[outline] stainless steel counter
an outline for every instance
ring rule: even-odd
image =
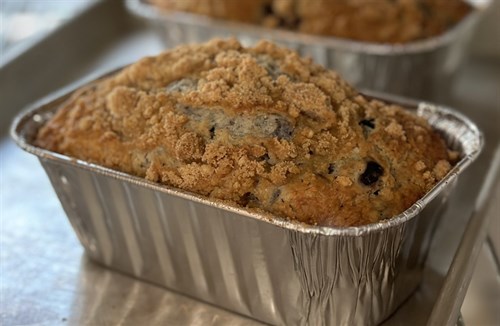
[[[0,144],[0,324],[5,325],[199,325],[259,325],[257,322],[103,268],[87,259],[70,226],[45,174],[35,158],[21,151],[6,136],[6,127],[15,113],[23,106],[41,96],[77,79],[86,78],[95,71],[119,66],[145,55],[158,53],[164,47],[154,32],[133,21],[114,4],[105,3],[99,5],[54,35],[60,40],[71,40],[74,33],[82,33],[78,26],[87,24],[89,31],[77,40],[80,51],[72,50],[65,62],[68,66],[61,70],[60,62],[50,60],[41,64],[41,54],[54,49],[53,38],[40,43],[5,67],[0,67],[0,116],[2,137]],[[386,323],[390,325],[419,324],[424,324],[438,289],[453,258],[451,254],[458,244],[480,188],[494,148],[500,137],[500,61],[473,59],[463,70],[460,78],[454,87],[454,95],[446,104],[459,109],[476,121],[486,135],[486,147],[478,162],[474,164],[459,183],[460,191],[451,199],[452,207],[443,218],[445,225],[439,231],[449,238],[448,248],[433,248],[422,288]],[[500,282],[496,265],[489,249],[484,247],[463,310],[465,325],[492,325],[500,321]],[[492,239],[500,239],[500,229],[489,229]],[[45,78],[32,78],[24,73],[27,69]],[[101,25],[97,26],[96,15],[101,15]],[[98,32],[103,29],[108,30],[97,37]],[[27,84],[24,88],[10,86]],[[103,17],[115,17],[111,21]]]

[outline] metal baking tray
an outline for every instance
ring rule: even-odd
[[[440,239],[433,239],[434,231],[456,179],[482,150],[482,135],[473,123],[457,112],[436,105],[372,94],[375,98],[405,105],[424,118],[445,137],[450,147],[461,153],[461,159],[444,179],[409,209],[390,220],[359,227],[335,228],[311,226],[256,213],[226,202],[217,201],[78,160],[33,146],[32,142],[37,131],[73,93],[69,92],[61,96],[43,100],[17,117],[12,128],[12,136],[20,147],[38,157],[46,171],[69,219],[88,255],[94,260],[112,268],[264,322],[274,324],[330,324],[375,325],[387,318],[419,285],[430,243]]]
[[[354,41],[332,37],[317,36],[289,31],[262,27],[254,25],[226,21],[198,15],[180,12],[169,12],[159,9],[143,0],[127,0],[126,5],[130,12],[151,22],[161,34],[166,43],[170,47],[185,43],[201,42],[216,37],[236,36],[243,44],[250,45],[264,38],[294,49],[302,55],[311,56],[316,62],[339,72],[345,79],[358,88],[369,89],[421,99],[440,100],[448,95],[449,89],[455,73],[464,61],[469,41],[475,26],[481,15],[489,6],[492,0],[470,2],[474,9],[460,22],[439,36],[403,44],[385,44]]]

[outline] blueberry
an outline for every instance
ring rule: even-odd
[[[209,130],[210,135],[210,139],[213,139],[215,136],[215,126],[212,126]]]
[[[375,119],[364,119],[359,122],[360,127],[361,126],[366,127],[372,129],[376,128],[375,127],[375,122],[374,124]]]
[[[258,198],[252,193],[251,192],[247,192],[240,198],[240,202],[239,203],[243,206],[247,206],[252,203],[256,203],[258,202]]]
[[[333,163],[330,163],[328,167],[328,174],[332,174],[335,170],[335,167]]]
[[[264,15],[265,16],[272,15],[274,14],[274,10],[272,4],[270,3],[268,3],[264,5],[262,10]]]
[[[265,153],[260,159],[266,162],[268,162],[270,158],[268,154],[269,153]]]
[[[421,12],[425,18],[428,18],[432,16],[432,13],[433,11],[430,5],[422,1],[418,1],[417,4]]]
[[[270,203],[272,204],[278,199],[281,194],[281,190],[279,188],[275,190],[272,194],[270,199]]]
[[[360,182],[364,184],[365,185],[371,185],[378,181],[379,178],[383,175],[384,171],[384,169],[378,163],[373,161],[369,161],[367,164],[365,171],[361,174],[360,178]]]
[[[274,80],[276,80],[279,76],[283,74],[283,73],[280,68],[278,63],[271,57],[267,55],[261,55],[256,58],[256,62],[267,71],[268,75]]]
[[[291,21],[289,25],[290,25],[289,27],[293,29],[297,29],[301,24],[301,22],[302,22],[300,18],[297,17],[295,18]]]
[[[290,122],[282,118],[276,117],[275,120],[276,124],[276,128],[273,132],[272,135],[280,139],[290,139],[293,133],[293,127]]]
[[[375,119],[364,119],[359,122],[359,124],[363,130],[363,135],[366,137],[364,138],[368,137],[369,133],[375,128],[375,122],[374,124]]]
[[[277,27],[285,28],[288,25],[286,19],[282,17],[278,17],[278,22]]]

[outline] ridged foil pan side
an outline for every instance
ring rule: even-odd
[[[247,315],[270,324],[303,325],[375,325],[388,317],[418,286],[423,265],[439,218],[458,175],[475,159],[482,147],[482,135],[469,120],[454,111],[428,104],[421,104],[416,111],[442,132],[453,148],[460,151],[463,158],[437,186],[408,210],[391,220],[360,227],[338,228],[314,227],[254,213],[227,203],[216,201],[74,159],[33,146],[32,141],[37,130],[53,113],[68,95],[36,105],[16,119],[10,132],[20,147],[38,156],[48,175],[67,215],[87,254],[93,259],[109,267],[241,314]]]
[[[129,11],[153,24],[160,33],[167,46],[172,47],[182,44],[203,42],[215,37],[225,37],[236,36],[244,45],[251,45],[262,39],[268,39],[293,49],[303,55],[312,57],[315,62],[337,71],[347,80],[356,87],[403,95],[415,98],[436,100],[445,98],[456,71],[464,59],[469,41],[477,21],[492,0],[483,1],[481,6],[474,2],[475,9],[459,23],[443,34],[429,39],[396,45],[359,42],[330,37],[316,36],[214,19],[202,16],[178,12],[168,13],[159,9],[143,0],[127,0],[126,4]]]

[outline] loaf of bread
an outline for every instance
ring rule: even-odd
[[[380,43],[403,43],[427,38],[441,34],[461,20],[472,8],[462,0],[236,0],[149,0],[155,5],[166,10],[184,11],[224,19],[264,25],[268,27],[284,28],[310,34],[331,36],[362,41]]]
[[[361,225],[391,218],[411,206],[445,176],[456,158],[456,153],[449,151],[440,135],[431,129],[425,120],[398,106],[368,99],[352,88],[335,73],[316,64],[292,51],[264,41],[252,48],[245,48],[234,39],[226,40],[213,40],[205,44],[181,46],[154,57],[147,57],[115,74],[77,91],[38,132],[36,145],[50,150],[208,197],[232,202],[247,208],[270,213],[276,216],[315,225],[336,226]]]

